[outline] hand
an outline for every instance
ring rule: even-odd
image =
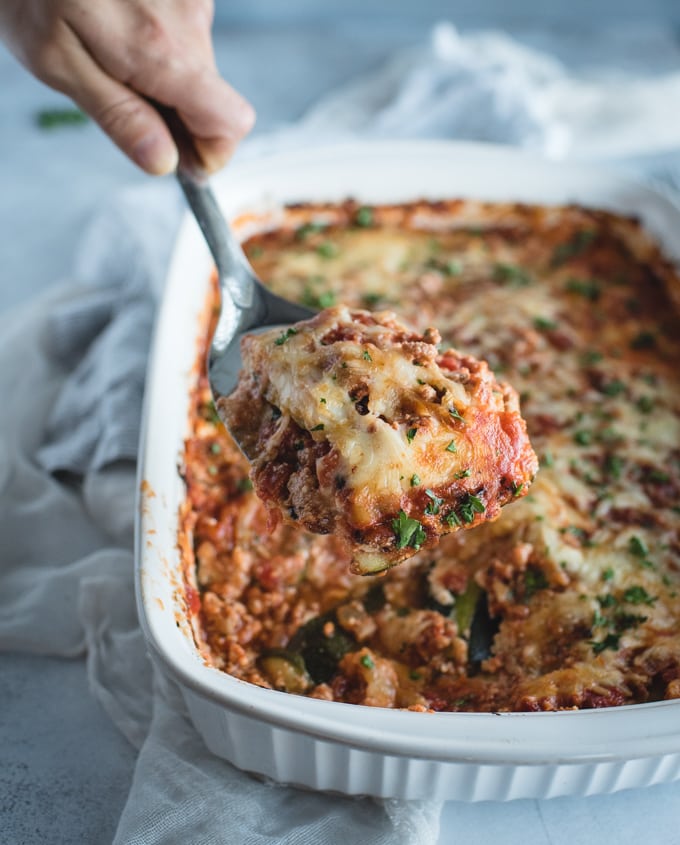
[[[255,113],[249,103],[221,78],[216,67],[210,33],[213,14],[213,0],[28,0],[0,0],[0,35],[23,64],[43,82],[73,98],[138,166],[151,174],[169,173],[177,164],[177,150],[165,123],[146,97],[175,109],[194,139],[195,146],[209,172],[220,169],[231,156],[238,143],[252,128]]]

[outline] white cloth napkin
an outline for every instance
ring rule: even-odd
[[[135,615],[132,572],[134,469],[147,348],[151,325],[182,206],[173,182],[160,181],[122,193],[95,218],[83,242],[71,283],[0,320],[0,488],[0,648],[63,656],[86,653],[91,689],[124,735],[140,750],[133,786],[116,834],[116,845],[199,842],[204,843],[401,843],[429,845],[437,840],[440,803],[343,798],[275,786],[246,775],[208,753],[191,724],[176,687],[152,673]],[[680,119],[669,113],[668,102],[680,102],[680,74],[644,80],[612,75],[598,79],[573,78],[557,62],[494,32],[462,36],[451,25],[440,25],[426,46],[400,54],[377,74],[325,99],[298,125],[250,142],[239,155],[252,157],[268,150],[346,135],[449,137],[508,142],[555,156],[642,156],[668,150],[663,166],[677,168],[676,148],[680,148]]]

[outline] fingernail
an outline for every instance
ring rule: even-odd
[[[256,114],[252,105],[245,99],[239,97],[233,111],[233,124],[236,131],[239,136],[243,136],[249,133],[253,127],[256,118]]]
[[[166,137],[153,133],[149,133],[140,140],[134,147],[132,151],[132,158],[142,169],[153,175],[164,175],[175,170],[178,163],[178,151],[174,144]]]

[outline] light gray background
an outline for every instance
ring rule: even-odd
[[[680,4],[677,0],[540,2],[411,2],[346,0],[342,2],[251,0],[247,3],[218,3],[216,43],[220,66],[228,79],[256,104],[259,133],[296,118],[323,93],[378,66],[394,48],[422,40],[433,21],[446,17],[466,26],[504,24],[529,43],[550,47],[564,59],[580,66],[600,63],[633,66],[645,72],[677,66],[676,27],[680,27]],[[0,654],[0,843],[110,843],[128,789],[135,755],[88,693],[83,662]],[[34,118],[38,109],[61,103],[62,99],[33,80],[0,48],[0,309],[30,301],[40,290],[67,276],[78,237],[91,214],[119,185],[145,180],[93,126],[45,133],[35,129]],[[632,843],[650,839],[649,821],[652,817],[655,845],[680,843],[676,813],[677,791],[670,787],[655,788],[596,799],[542,802],[537,812],[534,802],[516,802],[510,805],[447,805],[441,842],[489,843]],[[608,830],[601,808],[630,809],[625,829]]]

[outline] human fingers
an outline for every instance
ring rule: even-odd
[[[204,2],[167,1],[161,9],[166,13],[161,15],[154,0],[130,0],[126,15],[111,15],[104,30],[101,15],[95,13],[91,6],[76,6],[79,14],[71,21],[84,43],[100,65],[109,75],[124,82],[129,89],[174,109],[193,138],[194,143],[207,171],[217,170],[230,158],[239,142],[252,128],[255,116],[251,105],[220,76],[215,64],[210,34],[211,4]]]

